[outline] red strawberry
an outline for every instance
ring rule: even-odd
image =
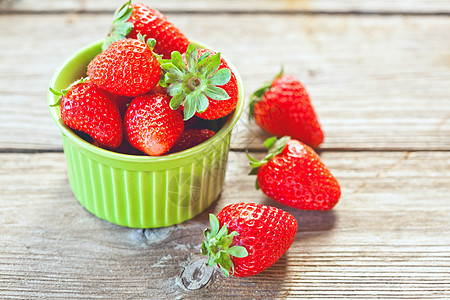
[[[297,229],[297,221],[292,215],[280,209],[273,207],[252,203],[237,203],[225,207],[217,216],[210,214],[211,229],[205,230],[205,236],[207,240],[202,243],[202,254],[209,255],[208,265],[213,266],[217,263],[227,277],[230,273],[237,277],[247,277],[257,274],[273,265],[289,248],[294,241]]]
[[[98,86],[112,93],[129,97],[132,97],[145,94],[154,88],[158,82],[161,76],[161,71],[159,63],[152,50],[155,40],[148,40],[146,44],[143,40],[131,39],[125,40],[119,40],[110,45],[106,50],[99,54],[92,60],[88,66],[88,75],[91,81]]]
[[[184,126],[185,130],[188,129],[197,128],[197,125],[199,121],[199,118],[195,116],[194,116],[188,120],[184,121]]]
[[[236,78],[224,59],[220,57],[220,54],[208,49],[198,49],[191,43],[183,57],[179,52],[173,52],[170,61],[161,63],[161,68],[166,72],[164,81],[168,84],[167,91],[173,97],[169,105],[175,110],[181,105],[184,111],[184,120],[190,119],[194,114],[199,117],[205,119],[218,119],[231,113],[237,105],[239,92]]]
[[[61,118],[66,125],[75,130],[81,131],[91,136],[93,140],[102,146],[109,148],[117,148],[121,143],[123,134],[122,125],[122,119],[118,109],[114,101],[115,97],[107,92],[100,89],[89,81],[83,79],[70,86],[67,90],[57,91],[50,89],[54,94],[61,96],[59,105],[60,107]]]
[[[173,146],[170,150],[170,153],[173,153],[185,150],[200,144],[206,141],[216,133],[214,131],[207,129],[186,129],[181,136]]]
[[[157,93],[149,93],[149,94],[137,97],[130,104],[124,118],[125,135],[130,144],[134,147],[152,156],[158,156],[167,152],[181,135],[184,128],[182,113],[178,110],[172,110],[169,106],[169,97],[165,95]]]
[[[110,44],[117,40],[126,38],[137,38],[138,34],[142,34],[148,38],[153,38],[158,42],[154,49],[154,52],[161,55],[165,58],[170,58],[172,51],[185,52],[189,44],[187,37],[160,12],[144,4],[131,4],[130,0],[117,10],[114,15],[113,25],[110,32],[105,40],[104,49]]]
[[[288,135],[305,143],[313,147],[317,147],[324,141],[324,135],[321,128],[307,92],[302,84],[297,78],[280,73],[273,81],[265,85],[254,93],[251,98],[250,105],[250,116],[254,116],[256,123],[264,130],[273,135],[280,136]]]
[[[341,194],[340,187],[337,181],[313,149],[299,141],[286,136],[276,141],[274,137],[267,140],[265,144],[269,151],[268,155],[263,160],[259,161],[250,157],[250,165],[254,168],[250,174],[257,174],[257,186],[269,197],[283,204],[300,209],[313,210],[327,210],[333,208],[338,201]]]
[[[118,107],[120,114],[122,117],[123,118],[129,105],[133,98],[129,97],[122,96],[114,94],[110,94],[114,97],[111,99],[115,102],[117,107]]]

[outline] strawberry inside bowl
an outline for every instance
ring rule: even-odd
[[[220,126],[215,134],[203,143],[181,151],[157,156],[125,154],[93,145],[70,128],[62,120],[60,107],[55,105],[60,98],[49,91],[47,97],[51,115],[62,135],[63,146],[66,159],[68,176],[71,188],[78,201],[90,212],[100,218],[119,225],[137,228],[151,228],[169,226],[192,218],[202,212],[216,200],[221,192],[225,175],[232,131],[242,113],[244,104],[244,93],[242,81],[235,67],[227,61],[229,67],[235,75],[238,89],[238,99],[236,107],[227,117],[220,120]],[[53,76],[49,86],[57,90],[65,89],[78,79],[86,76],[88,64],[102,51],[102,40],[80,49],[66,60]],[[193,42],[198,49],[211,49],[201,43]]]

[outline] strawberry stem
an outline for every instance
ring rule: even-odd
[[[132,13],[133,9],[131,5],[131,0],[129,0],[116,10],[113,17],[113,22],[110,31],[104,41],[102,45],[102,51],[109,47],[109,45],[120,39],[125,39],[126,37],[131,31],[134,27],[134,24],[128,21]]]
[[[265,83],[251,95],[249,105],[249,112],[248,119],[251,120],[254,115],[254,108],[256,103],[259,102],[266,92],[270,90],[271,87],[274,80],[282,76],[284,71],[283,67],[281,67],[281,69],[279,73],[271,80]]]
[[[189,79],[187,85],[191,91],[193,91],[198,87],[201,85],[201,81],[200,79],[196,77],[193,77]]]
[[[52,87],[49,87],[50,92],[59,97],[57,102],[51,105],[48,106],[53,107],[59,106],[61,102],[61,98],[66,95],[71,88],[72,87],[78,84],[86,82],[88,79],[88,77],[86,77],[77,80],[70,85],[65,89],[60,90],[56,90]]]
[[[248,157],[250,161],[249,163],[252,168],[252,169],[248,175],[256,175],[259,167],[265,164],[271,159],[275,156],[281,153],[284,149],[287,143],[291,138],[288,136],[284,136],[279,139],[275,137],[268,138],[264,143],[264,146],[268,149],[268,153],[267,154],[262,160],[258,160],[252,157],[247,153],[247,157]]]
[[[209,266],[219,265],[224,275],[227,277],[234,274],[234,265],[231,257],[238,257],[240,258],[248,256],[248,252],[244,246],[233,246],[231,247],[234,237],[240,235],[235,231],[228,234],[228,227],[224,224],[221,228],[219,221],[215,215],[211,214],[209,216],[211,229],[205,229],[204,234],[206,239],[201,246],[201,254],[208,256],[208,260],[206,264]]]
[[[198,51],[194,44],[190,44],[186,52],[186,62],[184,62],[181,54],[177,51],[172,52],[170,60],[160,60],[163,76],[161,76],[162,86],[167,86],[167,90],[171,97],[170,107],[177,110],[180,105],[184,106],[183,112],[185,121],[191,118],[196,112],[203,113],[209,106],[209,99],[218,100],[226,100],[230,98],[227,92],[219,86],[226,84],[231,78],[231,70],[227,68],[219,69],[221,61],[220,53],[213,54],[205,52],[198,58]]]

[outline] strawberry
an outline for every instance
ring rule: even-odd
[[[177,51],[184,53],[189,45],[189,41],[186,36],[159,11],[144,4],[131,4],[131,0],[116,10],[111,30],[104,42],[104,49],[116,40],[127,38],[137,38],[138,34],[142,34],[148,38],[154,38],[158,42],[153,51],[163,56],[163,58],[170,58],[172,51]]]
[[[214,131],[207,129],[185,129],[182,134],[175,144],[174,144],[170,150],[170,153],[173,153],[185,150],[200,144],[206,141],[216,133]]]
[[[295,238],[297,227],[297,220],[289,213],[277,208],[253,203],[236,203],[224,207],[217,216],[210,214],[211,229],[206,229],[204,234],[206,238],[201,247],[202,254],[210,256],[206,265],[215,266],[217,263],[226,276],[247,277],[257,274],[273,265],[289,249]]]
[[[184,121],[184,126],[185,130],[188,129],[197,128],[197,124],[199,123],[199,118],[195,116],[194,116],[188,120]]]
[[[133,98],[129,97],[122,96],[114,94],[110,94],[113,96],[112,99],[115,103],[119,110],[121,116],[123,117],[124,116],[129,105]]]
[[[182,113],[178,110],[172,110],[169,106],[169,97],[163,94],[155,93],[150,93],[145,95],[134,98],[129,106],[124,118],[125,135],[129,143],[135,148],[153,156],[158,156],[167,152],[181,135],[184,128]]]
[[[167,85],[167,92],[173,97],[169,105],[175,110],[182,105],[184,113],[184,121],[189,119],[195,115],[203,119],[219,119],[231,113],[236,107],[238,100],[238,89],[236,76],[233,73],[224,59],[220,57],[220,53],[206,49],[198,49],[191,43],[183,57],[178,51],[172,52],[171,60],[162,60],[161,67],[165,73],[164,80]]]
[[[256,122],[261,128],[269,133],[280,137],[286,135],[299,140],[313,147],[317,147],[324,141],[324,135],[306,89],[297,78],[287,75],[282,75],[281,71],[274,80],[266,84],[255,92],[251,97],[250,104],[250,117],[253,116]]]
[[[274,137],[267,140],[265,144],[269,150],[268,154],[263,160],[259,161],[249,156],[250,164],[253,168],[251,174],[257,174],[257,188],[259,188],[269,197],[283,204],[300,209],[311,210],[325,210],[332,209],[338,201],[341,194],[340,187],[337,181],[313,149],[299,141],[286,136],[278,140]]]
[[[56,95],[60,96],[60,99],[56,105],[60,105],[60,110],[61,118],[66,125],[75,130],[83,132],[89,135],[95,142],[104,147],[113,149],[118,147],[121,143],[123,134],[122,125],[122,119],[118,109],[114,101],[115,97],[107,92],[102,90],[90,82],[89,80],[81,79],[65,90],[57,91],[52,88],[49,89]]]
[[[161,76],[161,69],[157,57],[154,56],[152,49],[156,40],[148,40],[147,43],[143,41],[143,37],[139,37],[142,39],[133,39],[119,40],[110,45],[108,48],[96,56],[88,65],[88,75],[91,81],[99,87],[112,93],[129,97],[133,97],[147,93],[155,87]]]

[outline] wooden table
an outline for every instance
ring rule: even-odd
[[[95,217],[81,207],[70,190],[60,135],[47,110],[46,93],[50,78],[62,61],[79,48],[103,37],[108,29],[114,9],[123,1],[60,1],[4,1],[0,2],[0,97],[2,106],[0,121],[0,299],[73,298],[143,299],[156,298],[265,298],[450,298],[450,2],[446,0],[312,1],[301,0],[151,1],[146,3],[162,11],[191,38],[213,46],[234,63],[243,78],[247,96],[284,66],[286,72],[300,78],[308,89],[326,135],[319,154],[341,184],[342,196],[337,206],[329,212],[301,211],[284,207],[299,221],[299,231],[291,248],[273,267],[252,278],[225,278],[215,268],[206,268],[199,249],[208,215],[235,201],[255,202],[282,207],[253,188],[254,178],[247,176],[249,169],[245,150],[256,156],[264,155],[261,143],[267,136],[243,115],[234,133],[224,190],[217,202],[200,216],[176,226],[151,230],[129,229],[110,224]]]

